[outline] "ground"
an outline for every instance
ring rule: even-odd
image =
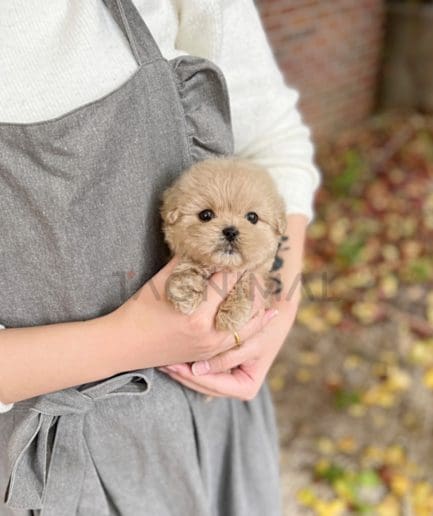
[[[281,440],[281,468],[286,516],[321,515],[433,516],[433,119],[419,114],[386,114],[375,117],[363,126],[342,135],[334,142],[319,150],[318,160],[324,179],[317,199],[315,220],[309,229],[303,298],[296,324],[270,374],[270,382],[276,406]]]

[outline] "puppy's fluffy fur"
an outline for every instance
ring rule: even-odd
[[[161,213],[165,238],[173,254],[179,255],[181,259],[166,283],[166,295],[176,308],[186,314],[192,313],[202,301],[206,293],[208,279],[216,271],[246,271],[220,305],[215,322],[216,329],[237,331],[252,317],[252,281],[255,276],[247,272],[253,272],[262,276],[269,292],[271,282],[269,273],[274,261],[280,238],[286,230],[286,215],[285,204],[268,172],[263,168],[246,160],[234,158],[215,158],[199,162],[183,173],[163,194]],[[269,294],[265,298],[269,303]]]

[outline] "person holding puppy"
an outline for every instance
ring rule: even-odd
[[[286,86],[274,60],[252,1],[145,0],[47,0],[17,0],[0,4],[0,196],[1,215],[0,322],[5,327],[0,333],[0,516],[204,515],[280,515],[277,437],[273,409],[265,377],[293,323],[299,299],[305,227],[312,216],[312,198],[319,181],[309,134],[296,108],[297,93]],[[158,208],[162,193],[188,166],[208,158],[236,154],[265,167],[273,175],[287,206],[286,241],[279,251],[281,290],[268,310],[258,288],[251,319],[235,334],[214,328],[216,310],[239,280],[237,273],[214,273],[205,298],[191,316],[176,311],[164,296],[165,284],[180,258],[169,259],[161,233]],[[214,398],[209,404],[201,394]]]

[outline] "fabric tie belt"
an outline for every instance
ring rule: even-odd
[[[89,455],[83,432],[84,417],[97,403],[118,397],[143,396],[149,392],[153,369],[144,369],[120,374],[79,391],[74,388],[67,389],[17,403],[13,410],[25,410],[26,414],[14,430],[8,446],[11,469],[8,485],[5,496],[5,504],[13,508],[26,509],[42,509],[41,516],[76,515],[78,505]],[[101,516],[109,510],[105,499],[95,501],[95,506],[101,509]],[[56,425],[54,443],[50,451],[49,433],[52,426]],[[67,508],[67,514],[61,508]]]

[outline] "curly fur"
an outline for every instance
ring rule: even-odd
[[[181,312],[189,314],[195,310],[204,298],[210,276],[217,271],[246,271],[220,305],[215,322],[217,329],[237,331],[250,319],[253,299],[250,293],[254,276],[248,272],[262,275],[265,286],[270,284],[269,275],[278,247],[279,240],[286,230],[286,212],[285,205],[270,174],[264,168],[244,159],[232,158],[214,158],[198,162],[186,171],[164,192],[161,207],[164,236],[173,254],[180,256],[180,260],[166,284],[167,299]],[[234,226],[240,232],[230,243],[221,231],[229,226]],[[205,223],[199,217],[199,212],[210,209],[216,216]],[[258,215],[258,222],[253,224],[245,217],[251,211]]]

